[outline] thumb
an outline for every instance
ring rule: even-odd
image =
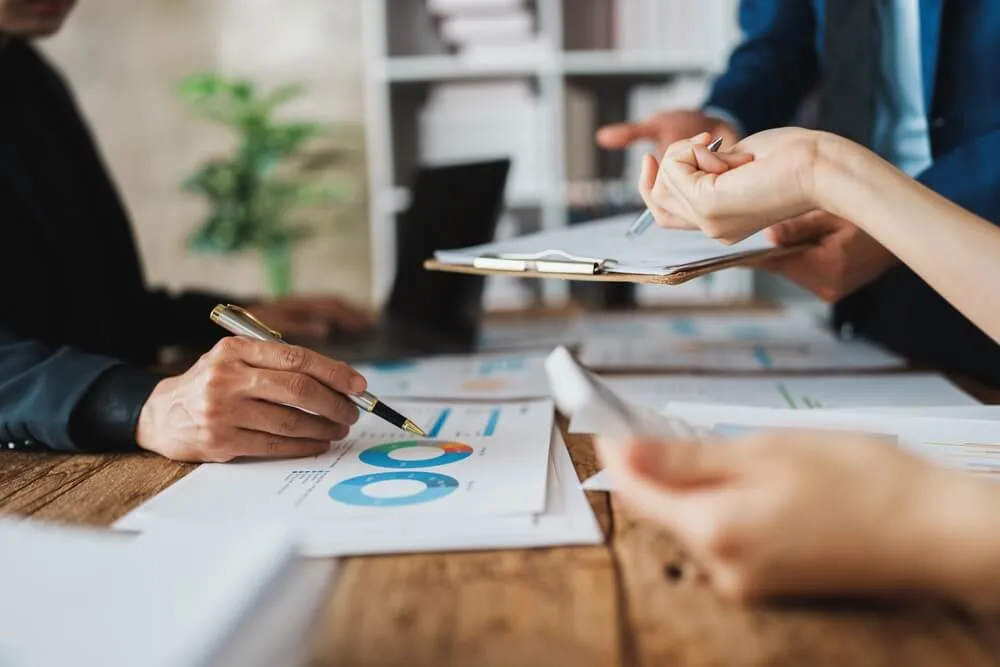
[[[691,147],[698,170],[718,175],[753,161],[753,155],[748,153],[712,153],[706,146],[695,144]]]
[[[696,441],[676,441],[667,443],[646,441],[636,441],[630,445],[626,460],[635,473],[657,482],[662,485],[674,488],[707,484],[720,481],[733,476],[736,470],[736,458],[738,454],[735,448],[721,444],[704,443]]]
[[[655,140],[657,136],[657,128],[652,122],[646,121],[621,123],[607,125],[599,129],[596,134],[596,142],[605,149],[622,149],[639,140]]]
[[[775,224],[768,229],[768,234],[772,241],[783,246],[795,245],[816,240],[837,229],[837,225],[832,221],[830,216],[824,212],[813,212]]]

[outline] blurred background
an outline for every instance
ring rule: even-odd
[[[297,215],[312,234],[293,246],[293,282],[298,292],[342,291],[374,304],[382,301],[391,285],[395,215],[407,205],[407,186],[417,166],[509,155],[514,163],[499,235],[508,236],[640,208],[634,185],[643,145],[622,153],[599,152],[592,138],[598,125],[672,108],[699,106],[739,36],[733,0],[126,0],[83,0],[62,33],[41,45],[72,82],[132,214],[150,281],[172,287],[206,287],[247,295],[267,292],[271,280],[258,248],[242,248],[225,255],[197,252],[189,241],[210,212],[206,199],[182,190],[181,184],[206,163],[234,156],[240,137],[231,127],[199,117],[178,91],[181,81],[197,72],[249,83],[263,92],[292,83],[304,84],[304,93],[281,107],[279,117],[319,123],[331,131],[311,144],[335,157],[322,162],[323,179],[337,190],[332,200],[307,203]],[[632,296],[641,304],[742,301],[757,294],[786,296],[786,289],[740,268],[677,288],[638,288]],[[542,301],[556,305],[571,296],[568,285],[555,282],[527,284],[515,279],[494,279],[487,290],[489,308],[516,308]]]

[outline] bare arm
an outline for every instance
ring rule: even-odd
[[[1000,342],[1000,300],[995,287],[1000,284],[1000,229],[957,205],[907,176],[863,149],[842,141],[821,142],[816,175],[816,206],[852,221],[881,243],[994,340]]]
[[[791,128],[762,132],[747,138],[728,153],[712,154],[705,147],[707,134],[673,145],[661,164],[647,156],[640,191],[660,225],[670,227],[697,227],[714,237],[731,243],[759,230],[817,209],[826,211],[854,223],[900,259],[995,341],[1000,341],[1000,301],[993,286],[1000,285],[1000,229],[930,190],[866,149],[832,134]]]

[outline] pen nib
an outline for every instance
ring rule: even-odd
[[[418,426],[409,420],[406,420],[403,425],[403,429],[408,432],[412,433],[421,437],[427,437],[427,433],[422,429]]]

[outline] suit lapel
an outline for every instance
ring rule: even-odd
[[[946,0],[920,0],[920,33],[922,64],[922,78],[923,82],[925,110],[930,115],[935,91],[940,42],[944,7]]]

